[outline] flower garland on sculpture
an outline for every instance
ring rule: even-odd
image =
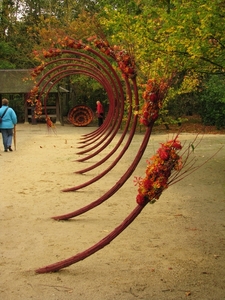
[[[167,80],[161,79],[162,80],[158,81],[155,79],[149,79],[146,84],[146,88],[143,94],[144,103],[140,116],[140,123],[146,126],[148,126],[158,118],[159,112],[159,111],[162,107],[163,103],[163,99],[164,99],[169,87],[169,80],[165,81]]]
[[[96,37],[94,37],[94,43],[97,48],[102,52],[108,56],[112,57],[117,63],[119,68],[122,72],[123,76],[126,76],[130,78],[134,78],[136,75],[136,70],[134,61],[128,51],[120,49],[118,46],[111,47],[107,41],[96,39]]]
[[[139,205],[143,205],[147,202],[153,203],[159,198],[163,191],[167,188],[169,184],[168,180],[171,175],[172,171],[176,171],[179,172],[183,168],[182,160],[181,156],[176,152],[182,149],[181,143],[175,137],[175,139],[162,144],[155,155],[151,157],[149,161],[147,161],[147,165],[146,174],[145,178],[137,177],[135,178],[137,186],[139,186],[138,190],[138,194],[136,200]]]
[[[117,46],[110,46],[108,42],[102,39],[99,39],[95,36],[89,38],[88,41],[93,41],[95,46],[103,53],[108,56],[112,57],[117,63],[119,68],[122,72],[123,75],[132,78],[136,76],[136,73],[134,60],[128,51],[124,50]],[[57,43],[60,47],[67,48],[78,49],[89,50],[90,46],[85,44],[80,40],[76,40],[67,36],[63,39],[59,39]],[[44,50],[41,52],[44,58],[53,58],[62,54],[62,50],[59,48],[55,48],[53,47],[47,50]],[[45,66],[46,65],[42,64],[34,69],[31,74],[34,78],[41,73]],[[38,51],[34,51],[34,56],[38,57],[40,53]]]
[[[42,115],[43,111],[43,107],[41,102],[39,98],[38,97],[38,93],[39,89],[38,86],[35,86],[30,92],[28,97],[27,102],[30,106],[34,108],[33,114],[34,112],[34,118],[37,119]],[[53,122],[52,121],[48,115],[46,118],[46,121],[48,128],[54,128],[55,126]]]
[[[34,107],[34,117],[37,118],[41,115],[42,115],[42,104],[40,100],[38,98],[38,92],[39,90],[37,86],[36,86],[30,91],[29,96],[27,100],[27,103],[32,107]]]

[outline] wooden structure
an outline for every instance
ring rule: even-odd
[[[22,94],[24,101],[24,122],[29,124],[29,118],[34,125],[36,121],[32,117],[32,108],[28,104],[26,100],[28,99],[28,95],[30,91],[33,87],[34,83],[31,77],[31,69],[2,69],[0,72],[0,103],[1,105],[2,94]],[[50,112],[49,117],[56,119],[56,123],[60,123],[61,119],[59,92],[54,86],[50,94],[55,94],[55,104],[47,107],[47,111],[48,110],[52,111]],[[61,93],[68,93],[69,91],[61,87],[59,87]],[[44,113],[41,117],[45,118]]]

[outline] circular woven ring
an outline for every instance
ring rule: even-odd
[[[69,122],[76,126],[83,127],[81,126],[86,126],[92,122],[93,118],[94,115],[92,110],[87,106],[83,105],[77,105],[70,110],[68,114],[68,118]]]

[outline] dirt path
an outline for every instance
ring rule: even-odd
[[[133,175],[117,193],[97,208],[69,221],[58,222],[51,219],[52,216],[70,212],[87,204],[101,196],[119,180],[131,163],[143,138],[143,134],[136,134],[130,148],[117,166],[99,181],[77,192],[64,193],[60,190],[88,181],[106,168],[117,156],[118,152],[103,165],[83,175],[73,173],[90,165],[97,161],[112,149],[112,145],[103,151],[101,155],[85,162],[75,162],[76,158],[84,156],[76,154],[80,136],[96,128],[76,128],[72,126],[57,127],[57,134],[48,132],[45,125],[26,125],[18,124],[17,129],[17,151],[4,154],[2,145],[0,154],[1,166],[0,237],[1,260],[0,265],[0,300],[25,300],[29,299],[64,300],[70,299],[89,300],[110,300],[114,299],[125,300],[141,299],[150,300],[189,299],[218,300],[225,299],[225,149],[221,151],[199,170],[165,191],[158,202],[145,208],[141,214],[124,232],[109,245],[97,253],[82,261],[56,273],[38,275],[33,271],[38,268],[70,257],[84,250],[100,240],[120,224],[136,205],[135,198],[138,191],[133,182],[134,176],[143,176],[146,168],[146,159],[153,155],[160,143],[169,139],[167,134],[153,134],[143,158]],[[225,143],[225,135],[205,135],[195,152],[197,164],[201,164]],[[183,141],[191,142],[196,134],[183,134],[179,137]]]

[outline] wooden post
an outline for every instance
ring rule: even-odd
[[[26,94],[24,94],[24,115],[25,121],[24,119],[24,124],[29,124],[28,119],[28,107],[26,99]]]
[[[59,124],[60,122],[60,114],[59,101],[58,92],[56,95],[56,103],[55,101],[56,109],[56,124]]]
[[[32,120],[32,125],[37,125],[37,121],[35,117],[35,106],[31,106],[31,110]]]

